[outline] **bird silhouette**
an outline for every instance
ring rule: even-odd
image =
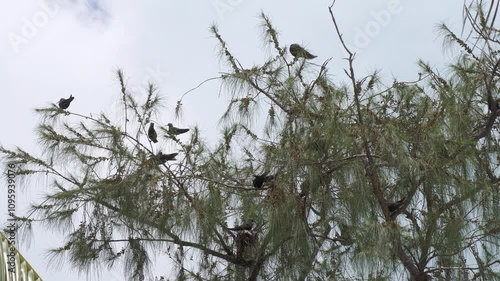
[[[289,52],[296,58],[300,58],[311,59],[315,58],[318,56],[313,55],[306,50],[304,48],[297,44],[291,44],[289,48]]]
[[[351,232],[352,227],[346,224],[341,222],[340,224],[339,222],[339,228],[341,232],[339,235],[337,235],[339,239],[339,242],[343,245],[351,245],[353,244],[352,235],[352,230]]]
[[[235,231],[250,230],[252,229],[254,225],[254,221],[252,220],[248,223],[247,223],[233,227],[234,228],[227,228],[230,230]]]
[[[388,204],[388,209],[390,213],[394,213],[394,212],[398,211],[403,204],[403,203],[406,198],[404,196],[401,200],[394,202]]]
[[[488,103],[489,110],[493,112],[495,112],[500,109],[500,105],[499,101],[494,102]],[[495,107],[493,105],[494,103]],[[496,106],[496,110],[495,108]]]
[[[74,98],[71,94],[70,97],[67,99],[61,98],[58,103],[59,108],[63,109],[67,109],[70,105]]]
[[[163,164],[167,162],[168,161],[176,160],[176,158],[175,157],[179,154],[177,153],[164,154],[160,151],[157,156],[158,160],[159,160],[160,164]]]
[[[266,175],[268,174],[267,172],[261,175],[254,175],[253,184],[254,187],[257,188],[262,188],[265,182],[268,182],[273,180],[274,179],[274,175]]]
[[[150,125],[148,131],[148,137],[153,143],[157,143],[158,142],[157,137],[157,133],[154,128],[154,123],[150,123]]]
[[[168,133],[172,135],[179,135],[187,132],[191,129],[183,129],[175,127],[170,123],[167,124],[168,128]]]

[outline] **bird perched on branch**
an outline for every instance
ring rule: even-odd
[[[185,133],[189,131],[189,129],[183,129],[175,127],[170,123],[167,124],[168,128],[168,133],[171,135],[179,135]]]
[[[237,258],[241,260],[247,248],[253,246],[256,242],[258,238],[258,235],[256,231],[248,230],[241,230],[243,231],[238,231],[236,239],[235,239],[237,251]]]
[[[148,131],[148,137],[153,143],[157,143],[158,142],[157,137],[157,133],[154,128],[154,123],[150,123],[150,125]]]
[[[352,233],[352,227],[344,223],[339,223],[339,228],[341,232],[339,235],[337,232],[337,238],[342,245],[351,245],[353,244]]]
[[[179,153],[164,154],[160,151],[156,156],[159,161],[159,164],[164,164],[168,161],[176,160],[176,158],[175,158],[178,154]]]
[[[252,220],[248,223],[247,223],[233,227],[234,228],[228,228],[229,230],[236,231],[250,230],[252,229],[254,225],[254,221]]]
[[[311,59],[315,58],[318,56],[313,55],[306,50],[304,48],[297,44],[291,44],[289,48],[289,52],[296,58],[300,58]]]
[[[74,98],[71,94],[70,97],[67,99],[61,98],[58,103],[59,108],[63,109],[67,109],[70,105]]]
[[[499,110],[500,110],[500,105],[499,100],[493,100],[493,99],[490,95],[488,98],[488,107],[491,112],[495,112]]]
[[[399,210],[406,198],[404,196],[401,200],[394,202],[388,204],[388,209],[390,213],[393,213]]]
[[[257,188],[262,188],[264,184],[265,183],[273,180],[275,176],[273,175],[266,175],[268,174],[267,172],[261,175],[254,175],[253,184],[254,187]]]

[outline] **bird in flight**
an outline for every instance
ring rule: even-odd
[[[291,44],[289,48],[289,52],[296,58],[300,58],[311,59],[318,57],[310,53],[298,44]]]
[[[175,127],[170,123],[167,124],[168,128],[168,133],[172,135],[179,135],[187,132],[191,129],[185,128],[187,129],[183,129]]]
[[[177,153],[164,154],[160,151],[157,156],[159,160],[160,164],[164,164],[168,161],[176,160],[176,158],[175,157],[179,154]]]
[[[63,109],[67,109],[70,105],[74,98],[71,94],[70,97],[67,99],[61,98],[58,103],[59,108]]]
[[[157,143],[158,142],[157,137],[157,133],[154,128],[154,123],[150,123],[150,125],[148,131],[148,137],[153,143]]]

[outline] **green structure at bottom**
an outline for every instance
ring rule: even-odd
[[[0,281],[42,281],[41,277],[35,271],[28,262],[20,253],[14,245],[12,245],[7,237],[0,231]]]

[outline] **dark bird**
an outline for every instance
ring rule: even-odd
[[[274,175],[267,175],[267,173],[265,173],[261,175],[254,175],[253,184],[254,187],[257,188],[262,188],[264,184],[265,183],[273,180],[274,179]]]
[[[493,100],[488,102],[488,107],[491,112],[495,112],[499,110],[500,109],[500,105],[499,101],[493,101]]]
[[[351,227],[348,225],[344,223],[340,223],[339,226],[339,228],[341,232],[338,236],[339,242],[343,245],[351,245],[353,244]]]
[[[189,131],[189,129],[183,129],[175,127],[170,123],[167,124],[168,128],[168,133],[172,135],[179,135],[185,133]]]
[[[58,103],[59,108],[63,109],[67,109],[70,105],[74,98],[71,94],[70,97],[67,99],[61,98]]]
[[[254,221],[252,220],[248,223],[247,223],[233,227],[234,228],[227,228],[230,230],[235,231],[250,230],[252,229],[254,225]]]
[[[304,48],[297,44],[291,44],[289,48],[289,52],[296,58],[300,58],[311,59],[315,58],[318,56],[313,55],[306,50]]]
[[[164,164],[168,161],[176,160],[176,158],[175,158],[178,154],[179,153],[164,154],[160,151],[157,156],[158,159],[160,164]]]
[[[158,142],[157,137],[157,133],[154,128],[154,123],[150,123],[150,125],[148,131],[148,137],[153,143],[157,143]]]
[[[389,203],[388,205],[388,209],[390,213],[392,213],[398,211],[403,204],[405,197],[400,200],[396,202]]]

